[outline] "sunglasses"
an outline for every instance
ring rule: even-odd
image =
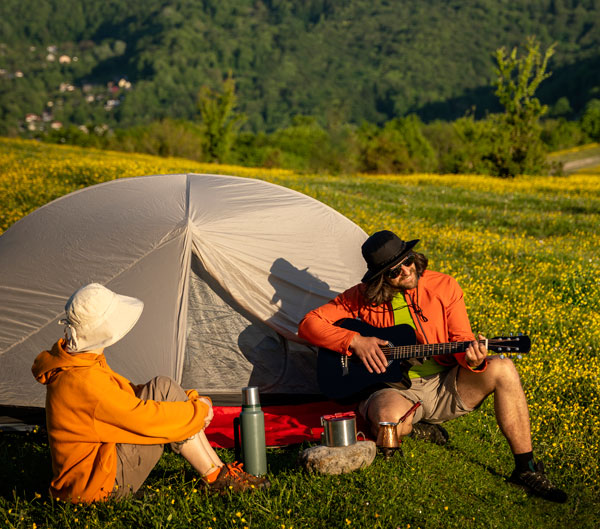
[[[404,266],[408,267],[412,265],[415,261],[415,256],[412,254],[408,256],[401,262],[393,268],[386,271],[385,276],[389,279],[394,279],[398,277],[401,273],[401,267]]]

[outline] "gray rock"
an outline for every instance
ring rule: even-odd
[[[308,448],[302,451],[299,455],[299,462],[307,470],[325,474],[338,474],[347,473],[362,468],[368,467],[373,461],[376,455],[376,444],[372,441],[361,441],[352,445],[344,447],[331,447],[320,445]]]

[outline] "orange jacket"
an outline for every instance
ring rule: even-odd
[[[38,355],[32,367],[34,378],[47,387],[46,404],[46,419],[53,466],[53,479],[49,490],[53,496],[65,500],[86,502],[104,499],[114,488],[117,464],[116,443],[139,444],[161,444],[183,440],[199,432],[204,426],[204,420],[208,413],[208,405],[198,399],[199,395],[193,390],[188,392],[189,401],[171,402],[144,401],[135,396],[134,385],[109,367],[103,354],[97,355],[92,353],[70,354],[64,350],[64,340],[59,340],[50,351],[44,351]]]
[[[475,339],[469,323],[462,290],[455,279],[448,275],[437,272],[426,270],[420,279],[417,288],[407,291],[406,295],[419,343],[445,343],[455,341],[470,341]],[[361,283],[345,291],[326,304],[309,312],[299,324],[298,336],[316,345],[351,356],[349,347],[356,332],[338,327],[332,324],[343,318],[358,318],[375,327],[389,327],[394,325],[394,316],[391,304],[374,307],[367,304],[363,296],[364,284]],[[433,357],[440,365],[451,366],[458,364],[466,368],[472,370],[465,361],[465,353],[458,353],[451,355],[442,355]],[[415,314],[415,308],[418,304],[427,321]]]

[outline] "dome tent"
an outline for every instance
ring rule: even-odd
[[[49,348],[63,333],[58,321],[64,316],[64,305],[71,293],[84,284],[96,281],[119,293],[140,298],[146,306],[138,323],[121,341],[107,349],[107,359],[112,368],[138,384],[160,374],[170,376],[186,387],[212,397],[216,405],[239,406],[241,387],[258,386],[264,406],[319,399],[315,373],[316,350],[297,338],[297,325],[304,314],[360,280],[366,269],[359,249],[367,234],[347,218],[320,202],[295,191],[259,180],[219,175],[181,174],[119,179],[82,189],[49,203],[17,222],[0,237],[0,403],[4,407],[44,407],[45,388],[34,380],[29,369],[39,351]]]

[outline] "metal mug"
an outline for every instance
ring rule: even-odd
[[[324,428],[322,436],[322,444],[331,447],[341,447],[353,445],[357,442],[356,417],[353,411],[346,413],[340,413],[321,417],[321,423]]]

